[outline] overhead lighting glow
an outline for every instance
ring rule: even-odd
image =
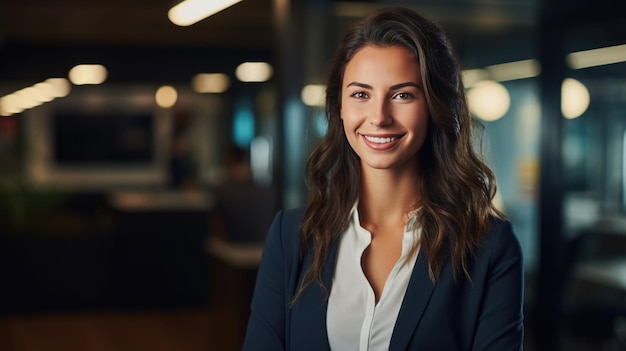
[[[21,100],[19,96],[15,94],[10,94],[5,96],[0,99],[0,111],[2,116],[9,116],[20,113],[25,109],[21,107]]]
[[[510,104],[510,96],[506,88],[501,84],[494,81],[485,80],[477,83],[468,91],[467,96],[469,109],[475,116],[485,121],[494,121],[499,119],[505,115],[509,108]]]
[[[64,97],[68,95],[71,89],[71,84],[67,79],[63,78],[50,78],[43,82],[48,84],[52,87],[51,91],[53,95],[52,96],[56,98]]]
[[[304,104],[309,106],[313,106],[322,107],[325,105],[326,86],[321,84],[311,84],[305,86],[302,90],[301,94],[301,98]]]
[[[172,7],[167,14],[171,22],[179,26],[189,26],[199,21],[225,9],[243,0],[185,0]]]
[[[30,109],[37,106],[41,104],[41,102],[36,99],[30,88],[24,88],[14,93],[14,95],[18,96],[19,100],[19,107],[25,110]]]
[[[534,59],[528,59],[487,66],[483,69],[477,69],[463,70],[462,75],[463,81],[466,88],[470,88],[478,82],[486,80],[492,80],[497,82],[501,82],[535,77],[539,75],[541,70],[541,66],[538,60]]]
[[[484,69],[470,69],[462,71],[462,79],[465,87],[468,88],[472,86],[476,83],[483,80],[489,79],[489,72]]]
[[[192,80],[192,86],[195,92],[202,93],[222,93],[228,90],[230,86],[230,81],[229,77],[225,74],[219,73],[201,73],[195,75]]]
[[[35,84],[33,87],[36,91],[35,95],[38,100],[42,102],[48,102],[53,100],[54,98],[54,87],[49,83],[43,82],[42,82]]]
[[[592,67],[611,64],[622,62],[626,62],[626,44],[621,45],[581,51],[574,52],[567,55],[566,60],[567,64],[573,69],[579,69]]]
[[[173,106],[176,102],[178,97],[178,93],[174,87],[167,85],[160,87],[155,94],[155,98],[157,105],[163,108],[169,108]]]
[[[103,83],[107,77],[107,71],[105,67],[101,65],[97,64],[81,64],[72,68],[69,73],[69,78],[72,83],[76,85],[80,85],[93,84],[95,85]]]
[[[273,73],[273,69],[271,65],[265,62],[246,62],[239,65],[236,69],[236,75],[239,80],[243,82],[264,82],[270,79]]]
[[[562,82],[561,95],[561,108],[563,116],[568,119],[573,119],[582,115],[588,108],[590,101],[590,95],[588,90],[582,82],[571,78],[567,78]]]
[[[23,112],[23,111],[40,105],[43,103],[48,102],[60,97],[64,97],[68,95],[71,89],[69,81],[63,78],[51,78],[47,80],[19,90],[0,98],[0,116],[9,116]]]
[[[500,82],[534,77],[538,76],[541,70],[539,62],[534,59],[517,61],[487,66],[486,70],[490,72],[492,79]]]
[[[9,111],[9,107],[7,106],[6,105],[7,102],[5,102],[6,97],[2,97],[1,99],[0,97],[0,116],[3,117],[7,117],[12,115],[13,113]]]

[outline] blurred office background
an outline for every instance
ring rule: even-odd
[[[415,1],[243,0],[193,24],[174,24],[167,14],[177,1],[147,0],[5,0],[0,2],[0,350],[237,350],[241,343],[256,266],[270,219],[277,210],[302,206],[307,201],[302,172],[308,152],[324,133],[323,88],[329,59],[345,27],[381,6],[402,5],[417,9],[440,23],[454,42],[461,60],[472,114],[484,125],[484,154],[499,179],[498,201],[512,221],[525,253],[526,287],[526,350],[626,350],[626,16],[616,1],[488,0]]]

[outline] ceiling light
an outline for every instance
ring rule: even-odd
[[[23,112],[23,111],[40,105],[43,103],[51,101],[59,97],[63,97],[68,95],[70,91],[70,84],[68,80],[64,78],[51,78],[43,82],[38,83],[32,86],[21,89],[13,93],[0,98],[0,116],[9,116]]]
[[[305,86],[302,90],[301,94],[301,98],[305,105],[309,106],[313,106],[322,107],[325,105],[326,86],[321,84],[311,84]]]
[[[494,81],[485,80],[477,83],[468,91],[467,96],[469,109],[475,116],[485,121],[494,121],[499,119],[505,115],[509,108],[510,104],[510,96],[506,88],[501,84]]]
[[[41,102],[37,100],[33,92],[32,88],[28,87],[30,88],[25,88],[13,93],[19,97],[20,103],[19,107],[20,107],[26,110],[26,109],[30,109],[37,106],[41,104]]]
[[[590,97],[589,92],[585,85],[579,81],[571,78],[567,78],[562,82],[561,95],[561,110],[564,117],[568,119],[573,119],[582,115],[588,108],[590,101]]]
[[[202,93],[222,93],[228,90],[230,85],[230,81],[229,77],[225,74],[221,73],[201,73],[195,75],[192,80],[192,86],[195,92]]]
[[[52,86],[51,94],[52,93],[54,98],[58,98],[67,96],[71,90],[71,86],[68,80],[64,78],[50,78],[43,82]]]
[[[0,115],[5,116],[9,116],[15,114],[21,113],[25,108],[20,107],[21,103],[19,95],[14,94],[10,94],[5,96],[0,99]]]
[[[54,98],[54,87],[49,83],[43,82],[41,82],[34,85],[33,88],[36,89],[37,93],[37,99],[42,102],[48,102],[53,100]]]
[[[168,17],[171,22],[179,26],[189,26],[199,21],[225,9],[241,1],[242,0],[186,0],[179,3],[170,9],[168,13]]]
[[[6,103],[5,101],[6,97],[2,97],[1,99],[0,97],[0,116],[3,117],[7,117],[12,115],[14,113],[10,111],[8,106],[6,106],[7,101]]]
[[[264,82],[270,79],[273,73],[273,69],[271,65],[265,62],[246,62],[239,65],[236,69],[236,75],[239,80],[243,82]]]
[[[581,51],[574,52],[567,55],[566,60],[568,65],[573,69],[578,69],[599,66],[622,62],[626,62],[626,44],[621,45]]]
[[[107,71],[105,67],[101,65],[97,64],[82,64],[74,67],[70,70],[69,75],[69,79],[73,84],[78,85],[95,84],[95,85],[103,83],[107,77]]]
[[[529,78],[538,76],[540,72],[540,65],[538,61],[534,59],[529,59],[525,60],[517,61],[487,66],[485,69],[491,73],[492,79],[499,82],[506,81]]]
[[[155,94],[155,98],[157,105],[163,108],[169,108],[173,106],[176,102],[178,97],[178,93],[174,87],[167,85],[160,87]]]

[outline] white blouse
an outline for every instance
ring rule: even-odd
[[[415,264],[417,253],[410,255],[413,246],[419,238],[420,231],[416,226],[416,217],[412,216],[405,226],[401,255],[388,276],[378,303],[375,302],[374,292],[362,269],[361,258],[364,251],[371,243],[371,233],[361,226],[357,209],[355,205],[351,213],[351,220],[349,226],[340,239],[337,260],[331,289],[329,297],[327,313],[327,332],[331,350],[344,351],[369,351],[388,350],[395,323]]]

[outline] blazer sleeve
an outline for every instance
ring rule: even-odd
[[[473,350],[522,350],[524,329],[523,320],[523,261],[522,250],[509,222],[496,221],[492,223],[491,251],[488,276],[474,340]]]
[[[278,351],[286,349],[285,344],[286,304],[285,293],[285,275],[284,244],[281,237],[282,212],[279,212],[274,219],[268,234],[257,276],[254,294],[251,305],[251,313],[248,324],[242,350],[269,351]]]

